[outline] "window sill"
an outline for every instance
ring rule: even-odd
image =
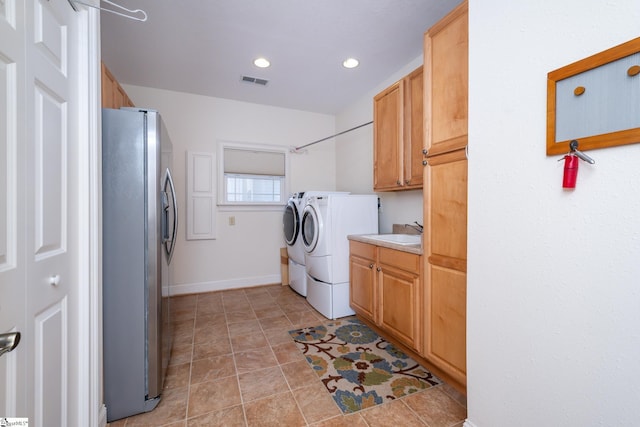
[[[218,204],[218,211],[222,212],[239,211],[282,211],[287,204]]]

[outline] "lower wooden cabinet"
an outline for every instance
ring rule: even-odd
[[[421,300],[420,261],[421,257],[419,255],[391,249],[378,247],[378,263],[377,272],[380,306],[379,325],[405,344],[414,349],[420,349],[421,339],[421,322],[419,306]]]
[[[372,325],[384,336],[395,342],[409,354],[441,378],[461,392],[466,394],[466,269],[460,269],[455,259],[433,254],[428,261],[421,255],[379,246],[350,239],[350,305],[359,317]],[[434,247],[432,238],[425,236],[425,242],[431,242],[430,250]]]
[[[350,304],[353,310],[360,315],[375,323],[377,316],[376,303],[377,299],[376,290],[376,246],[357,242],[350,242]]]
[[[420,310],[421,294],[420,271],[421,267],[421,255],[377,246],[360,242],[350,241],[350,304],[356,313],[375,324],[382,330],[388,333],[403,344],[415,350],[420,350],[422,335]]]

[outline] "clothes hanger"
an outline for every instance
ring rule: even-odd
[[[118,9],[123,10],[129,13],[134,14],[142,14],[142,17],[135,16],[126,14],[115,10],[104,8],[80,1],[76,0],[68,0],[72,7],[76,10],[75,4],[79,4],[97,9],[124,17],[130,19],[143,22],[147,20],[147,16],[146,12],[140,9],[136,9],[134,10],[126,8],[109,0],[100,0]]]

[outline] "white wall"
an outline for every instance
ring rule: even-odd
[[[336,138],[336,181],[338,190],[369,194],[373,194],[373,126],[369,125],[340,136]],[[380,233],[391,233],[393,223],[412,223],[416,221],[422,222],[422,190],[417,190],[401,192],[383,192],[377,193],[381,200],[380,225]],[[373,120],[373,97],[378,93],[422,65],[423,61],[420,55],[377,86],[360,99],[356,101],[336,118],[337,132],[343,131]]]
[[[179,227],[173,266],[172,293],[198,292],[280,282],[280,264],[279,247],[286,247],[282,235],[282,211],[226,211],[217,213],[217,236],[216,240],[185,241],[185,154],[187,150],[211,152],[216,153],[216,144],[219,140],[289,146],[298,146],[335,133],[335,116],[279,108],[196,95],[128,85],[122,85],[136,106],[158,109],[161,113],[173,143],[174,153],[174,176],[178,193],[178,204],[183,219]],[[290,192],[312,189],[335,190],[335,162],[334,141],[328,141],[315,146],[304,154],[292,154],[290,160]],[[228,216],[235,216],[236,225],[229,226]]]
[[[546,73],[639,36],[640,6],[637,0],[602,1],[598,0],[548,1],[470,0],[469,188],[468,245],[468,423],[480,427],[523,426],[636,426],[640,417],[640,235],[640,144],[589,151],[596,165],[581,163],[576,191],[563,191],[561,185],[563,165],[558,156],[545,156]]]

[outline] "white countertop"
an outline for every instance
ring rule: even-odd
[[[374,245],[411,253],[421,255],[423,255],[422,244],[401,244],[390,241],[383,240],[376,238],[369,234],[370,235],[349,235],[347,239],[351,240]]]

